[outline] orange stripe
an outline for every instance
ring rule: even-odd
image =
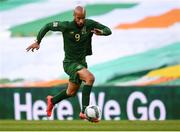
[[[66,79],[62,80],[54,80],[48,81],[34,82],[22,83],[21,85],[17,84],[0,84],[0,88],[7,87],[11,88],[12,87],[51,87],[59,85],[67,84],[68,82],[68,80],[64,80]]]
[[[53,80],[49,81],[46,81],[38,82],[26,83],[25,86],[28,87],[48,87],[60,85],[68,83],[68,80]]]
[[[180,65],[172,65],[174,66],[170,66],[154,70],[150,71],[146,76],[151,77],[158,77],[156,76],[161,77],[169,77],[180,78]]]
[[[136,85],[139,86],[143,86],[152,85],[159,84],[165,82],[171,81],[176,79],[178,78],[166,77],[162,77],[156,80],[151,81],[139,84]]]
[[[121,24],[115,27],[117,29],[123,29],[138,28],[165,28],[172,25],[177,22],[180,22],[180,9],[174,9],[166,13],[159,16],[156,16],[148,17],[140,21],[134,23],[128,24]]]

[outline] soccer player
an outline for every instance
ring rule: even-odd
[[[86,13],[85,8],[81,6],[77,6],[74,10],[74,20],[72,21],[57,21],[51,22],[42,27],[37,36],[37,38],[36,42],[32,44],[26,49],[27,51],[31,50],[33,53],[35,48],[37,51],[40,47],[40,44],[42,39],[49,30],[54,31],[58,31],[62,32],[64,43],[64,47],[65,57],[63,63],[64,70],[69,76],[69,80],[67,88],[59,92],[57,95],[53,96],[47,96],[47,116],[50,117],[54,106],[56,104],[62,100],[70,97],[75,95],[80,87],[80,86],[83,80],[85,82],[83,87],[82,94],[82,110],[79,115],[81,119],[87,119],[87,118],[84,113],[85,108],[89,105],[90,95],[90,94],[95,78],[91,72],[87,69],[86,56],[91,55],[92,55],[91,40],[93,34],[106,36],[111,34],[111,30],[107,27],[95,21],[90,19],[86,19]],[[97,120],[92,121],[97,123]]]

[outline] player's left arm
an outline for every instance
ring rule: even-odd
[[[102,35],[107,36],[112,34],[111,30],[109,30],[111,29],[106,26],[98,22],[94,21],[93,26],[94,29],[90,32],[92,32],[97,35]]]

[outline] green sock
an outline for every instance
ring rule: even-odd
[[[70,97],[68,94],[67,96],[66,89],[63,89],[63,90],[52,98],[52,102],[54,105],[61,101],[62,100]]]
[[[82,112],[84,113],[86,107],[89,105],[90,95],[91,90],[92,86],[88,85],[84,85],[82,92]]]

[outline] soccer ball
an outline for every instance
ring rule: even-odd
[[[96,120],[97,121],[98,119],[98,122],[101,118],[102,113],[99,107],[95,105],[90,105],[88,106],[87,106],[85,110],[85,114],[87,118],[89,121],[93,121]]]

